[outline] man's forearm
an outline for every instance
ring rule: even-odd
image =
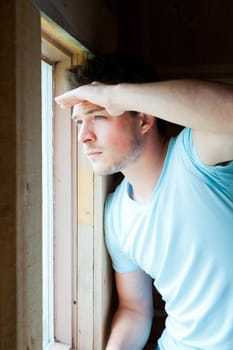
[[[205,131],[223,133],[233,133],[233,85],[195,80],[182,80],[177,80],[140,84],[128,84],[124,83],[115,85],[91,84],[74,89],[55,99],[64,108],[68,108],[84,100],[88,100],[94,104],[102,106],[108,111],[110,115],[119,115],[126,111],[136,111],[149,114],[171,122],[195,129]]]
[[[110,93],[112,108],[118,110],[133,110],[149,114],[171,122],[195,129],[212,132],[233,133],[233,85],[228,85],[204,81],[192,80],[175,80],[173,81],[165,81],[153,83],[139,84],[121,84],[111,87]]]
[[[151,327],[152,320],[152,316],[150,314],[147,318],[145,315],[139,314],[126,308],[121,308],[117,310],[112,323],[112,328],[111,333],[105,350],[141,350],[145,345],[149,335]]]

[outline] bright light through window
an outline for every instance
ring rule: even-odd
[[[52,103],[53,99],[53,66],[43,61],[41,62],[42,80],[42,197],[43,235],[43,350],[45,350],[54,339],[54,322],[53,318],[54,312],[54,301],[53,272],[53,191],[53,107]]]

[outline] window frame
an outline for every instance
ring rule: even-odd
[[[75,315],[76,283],[76,270],[74,258],[76,255],[76,222],[75,218],[76,204],[76,196],[73,195],[73,189],[76,185],[75,181],[76,165],[76,146],[75,148],[76,139],[75,124],[70,120],[71,112],[67,110],[61,110],[54,102],[53,111],[53,146],[54,210],[54,281],[54,341],[47,345],[46,350],[59,349],[69,350],[75,346],[75,340],[73,334],[76,319]],[[45,20],[43,16],[41,20],[42,36],[42,59],[44,59],[53,65],[54,76],[53,80],[54,88],[54,95],[62,94],[67,88],[64,76],[67,68],[76,63],[82,54],[82,52],[72,48],[68,45],[64,45],[65,41],[59,42],[54,35],[54,31],[51,31],[51,23]]]
[[[59,263],[55,265],[54,282],[57,287],[55,293],[55,318],[54,331],[55,339],[53,343],[48,346],[46,350],[91,349],[104,349],[108,332],[108,320],[111,301],[112,271],[104,244],[103,225],[103,218],[104,204],[110,182],[108,178],[95,176],[89,163],[77,141],[77,130],[75,124],[71,119],[71,111],[62,109],[54,103],[54,158],[57,168],[54,168],[54,179],[55,197],[54,214],[56,243],[55,248],[55,260]],[[78,64],[84,56],[92,54],[49,19],[43,15],[41,19],[42,39],[50,43],[69,57],[71,65]],[[65,81],[63,64],[56,55],[48,57],[48,52],[45,58],[54,63],[54,70],[61,75],[59,86],[55,86],[55,96],[69,89]],[[69,259],[68,268],[63,266],[64,252],[65,231],[71,233],[66,255]],[[68,286],[61,277],[61,268],[68,271],[65,277],[70,274],[68,279],[69,289],[68,295],[62,291],[62,286]],[[67,150],[67,162],[65,167],[63,149]],[[62,175],[64,169],[70,173],[66,179]],[[67,206],[63,199],[67,195]],[[61,194],[59,193],[61,182],[62,186]],[[73,309],[67,313],[67,307]],[[64,318],[64,314],[71,315]],[[65,206],[67,210],[65,215],[64,211]],[[44,57],[45,53],[41,52]]]

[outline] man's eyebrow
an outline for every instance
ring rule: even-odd
[[[89,110],[85,112],[84,111],[84,115],[87,115],[98,112],[106,110],[104,108],[100,107],[101,108],[97,108]],[[73,113],[72,116],[72,118],[78,118],[78,113]]]
[[[101,108],[92,109],[85,112],[83,113],[86,115],[94,113],[101,111],[104,111],[105,109],[101,107]]]

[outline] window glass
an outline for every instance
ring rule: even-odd
[[[46,349],[49,343],[53,341],[53,336],[54,332],[53,327],[53,318],[54,312],[53,308],[54,302],[53,297],[54,293],[53,284],[53,207],[53,107],[52,103],[53,99],[53,66],[42,60],[41,62],[42,82],[42,160],[42,213],[43,223],[42,227],[43,229],[42,233],[43,247],[43,349]]]

